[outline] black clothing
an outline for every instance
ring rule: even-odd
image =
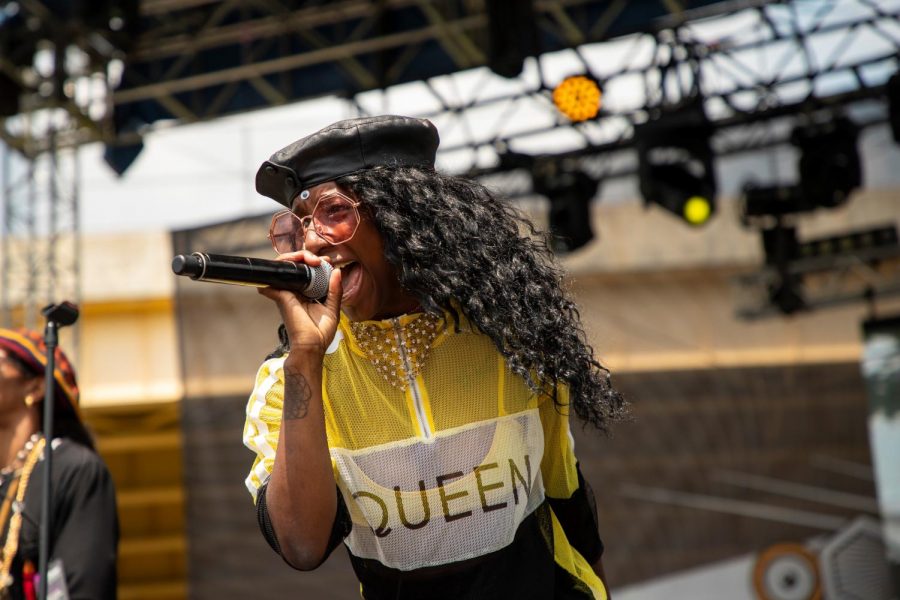
[[[114,486],[106,465],[96,453],[77,443],[64,439],[55,441],[51,471],[51,511],[52,515],[49,560],[62,559],[70,600],[115,600],[117,579],[116,564],[119,533]],[[30,561],[36,570],[39,563],[40,518],[45,462],[39,461],[32,472],[24,498],[24,508],[18,550],[10,573],[14,578],[10,598],[23,600],[22,575],[25,560]],[[0,486],[0,498],[5,494],[11,480],[5,480]],[[2,539],[5,539],[8,523],[4,523]]]

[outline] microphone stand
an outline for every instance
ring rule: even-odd
[[[58,345],[58,329],[74,323],[78,317],[78,308],[70,302],[66,301],[59,304],[48,305],[41,310],[46,319],[44,338],[47,350],[45,370],[45,391],[43,407],[43,433],[45,441],[43,452],[43,460],[44,464],[39,535],[39,578],[38,596],[39,600],[46,600],[49,582],[48,569],[48,562],[50,542],[51,514],[50,502],[51,496],[51,481],[52,449],[55,396],[55,351]]]

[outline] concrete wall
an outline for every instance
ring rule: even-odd
[[[171,255],[169,236],[165,231],[139,234],[92,236],[84,237],[82,249],[82,311],[78,343],[78,366],[84,406],[147,402],[164,402],[180,399],[183,394],[179,362],[177,330],[173,311],[174,276],[170,270]]]

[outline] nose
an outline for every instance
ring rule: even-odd
[[[305,228],[303,239],[303,249],[311,252],[314,254],[319,254],[319,251],[330,244],[316,233],[314,226],[310,223],[309,226]]]

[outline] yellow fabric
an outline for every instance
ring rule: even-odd
[[[419,378],[425,389],[438,389],[449,395],[437,408],[428,401],[429,424],[436,430],[447,429],[486,419],[510,414],[538,406],[544,431],[545,447],[541,470],[547,494],[555,498],[569,498],[577,487],[577,476],[568,425],[568,411],[556,405],[550,397],[543,397],[538,401],[519,377],[508,370],[505,363],[488,338],[471,332],[471,327],[465,322],[461,325],[470,331],[461,335],[446,332],[434,342],[428,362]],[[363,355],[349,333],[348,323],[342,314],[337,351],[326,355],[323,382],[326,398],[326,420],[329,445],[352,449],[374,446],[420,435],[409,393],[388,387],[367,362],[349,360],[349,353]],[[269,359],[259,368],[254,389],[249,399],[243,437],[247,446],[257,454],[247,484],[253,495],[271,469],[278,438],[283,401],[282,358]],[[489,366],[476,381],[468,376],[466,388],[458,386],[457,373],[471,369],[473,363]],[[497,404],[464,397],[465,389],[483,389],[483,395],[497,397]],[[563,385],[558,390],[560,404],[568,404],[568,393]],[[342,397],[342,403],[336,407],[330,401],[330,395]],[[406,323],[416,315],[404,315],[401,320]],[[357,427],[357,423],[367,423],[368,427]],[[260,463],[265,463],[262,471],[257,468]],[[331,373],[340,373],[340,377],[332,377]],[[338,370],[349,369],[349,374]]]
[[[271,473],[279,437],[283,404],[283,377],[282,366],[284,361],[283,357],[265,361],[258,370],[255,385],[248,402],[243,437],[244,444],[255,452],[256,456],[250,473],[246,479],[246,484],[255,501],[257,490]]]
[[[540,405],[541,422],[543,427],[545,446],[541,469],[544,480],[546,494],[551,497],[561,499],[569,498],[578,487],[578,480],[572,439],[569,427],[569,396],[566,386],[558,386],[558,399],[560,406],[550,398],[546,398]]]
[[[555,515],[551,512],[555,545],[554,550],[556,563],[569,573],[589,587],[594,596],[595,600],[607,600],[607,592],[603,583],[593,570],[590,564],[568,543],[559,543],[558,540],[565,540],[565,533]]]
[[[401,389],[385,380],[354,338],[349,323],[343,314],[335,340],[323,361],[323,395],[327,437],[337,480],[354,521],[354,532],[347,542],[352,551],[384,558],[390,555],[390,548],[380,546],[404,533],[396,518],[406,524],[422,522],[435,529],[470,513],[472,537],[482,535],[475,519],[502,503],[517,511],[513,526],[535,505],[520,495],[526,491],[539,501],[545,496],[568,499],[579,486],[566,406],[560,408],[550,396],[534,394],[520,377],[511,372],[491,341],[463,319],[457,333],[448,315],[440,326],[442,330],[430,344],[426,360],[412,377],[415,384]],[[266,361],[260,368],[247,408],[243,442],[257,455],[245,484],[253,496],[270,474],[277,445],[283,399],[282,358]],[[554,517],[554,544],[558,564],[590,586],[598,600],[607,597],[589,565],[570,545]],[[418,317],[415,313],[377,324],[395,330],[402,340]],[[412,473],[405,479],[395,473],[434,462],[456,465],[422,475]],[[524,455],[534,450],[542,453],[539,471],[531,474],[535,481],[526,481],[534,464]],[[438,564],[447,558],[439,552],[420,559],[424,562],[397,568],[418,568],[423,564]],[[486,537],[483,551],[495,549],[499,540]],[[568,390],[560,386],[558,399],[561,404],[568,404]],[[388,514],[395,501],[401,515]],[[386,358],[396,362],[398,352],[391,352]],[[391,537],[373,535],[392,529]],[[479,440],[480,446],[465,442],[472,439]],[[453,545],[453,540],[433,546]]]

